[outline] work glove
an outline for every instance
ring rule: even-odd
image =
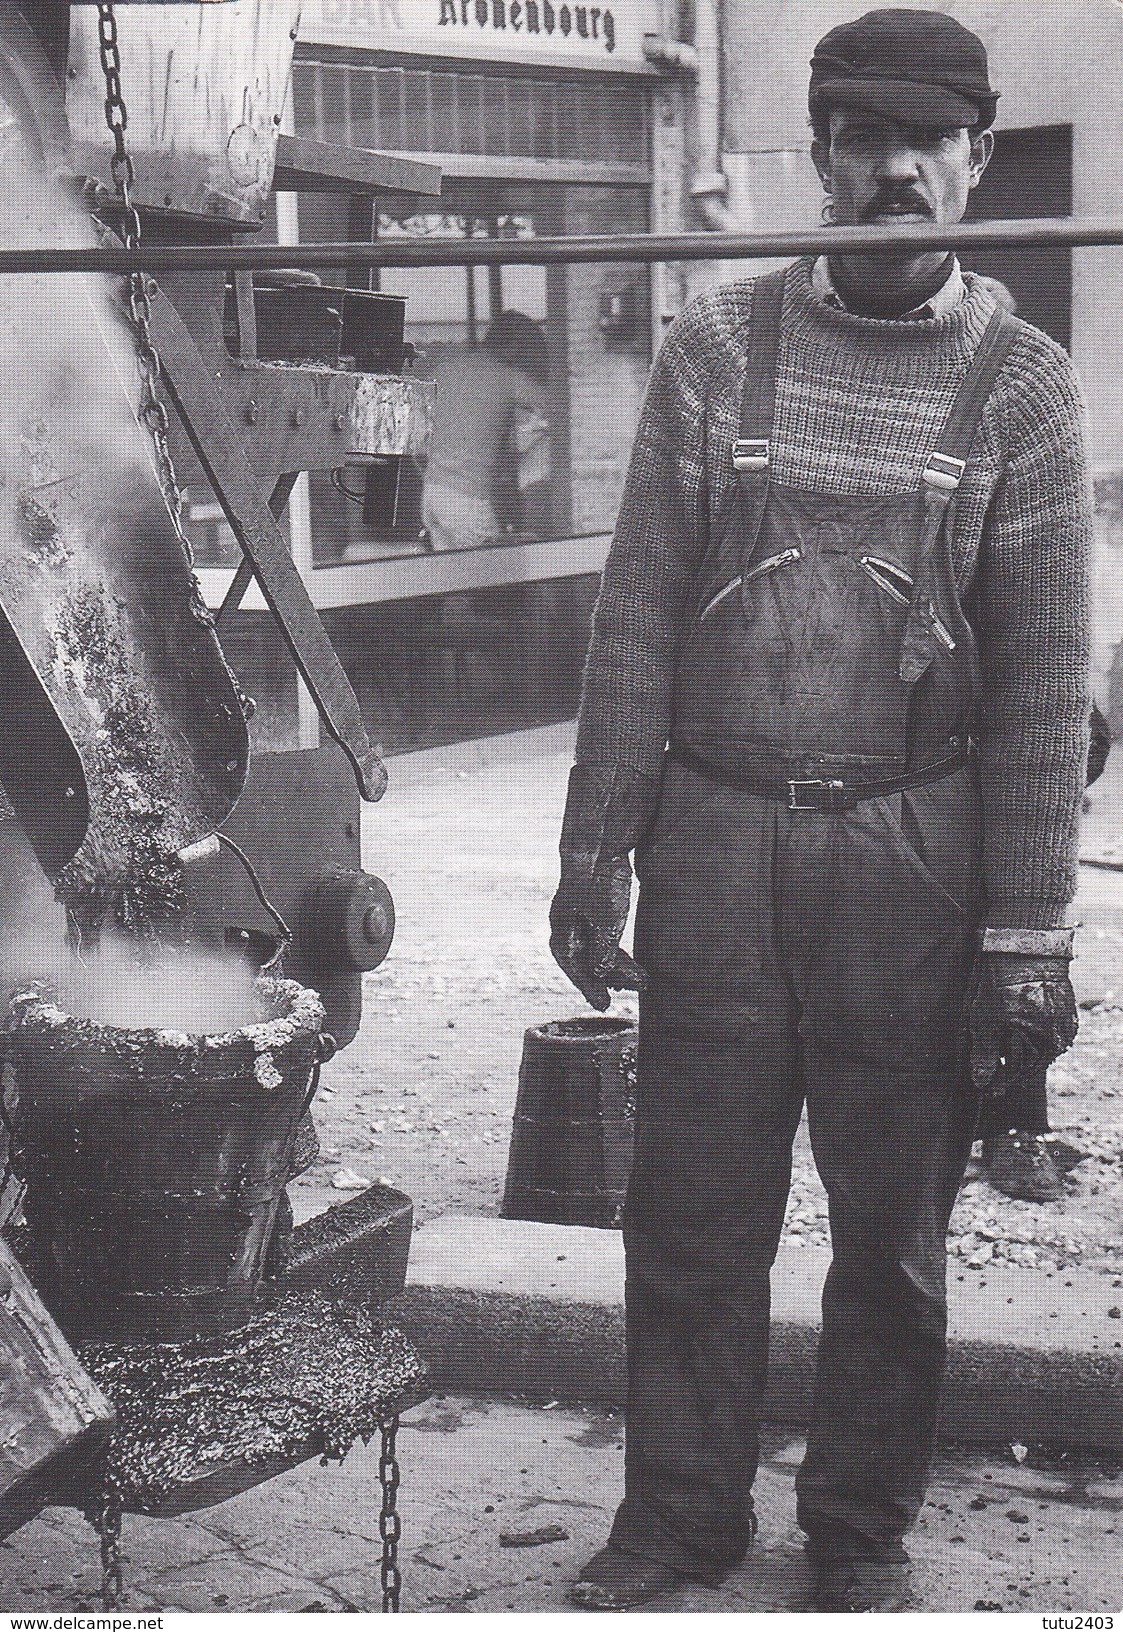
[[[1024,1079],[1027,1072],[1043,1069],[1071,1046],[1079,1029],[1077,1007],[1069,973],[1071,951],[1050,954],[989,951],[984,948],[977,961],[969,1005],[970,1067],[974,1086],[981,1092],[996,1096],[1006,1093],[1008,1087]]]
[[[629,911],[632,871],[628,855],[643,834],[656,806],[658,781],[622,766],[596,762],[575,765],[571,771],[560,845],[561,877],[550,911],[550,951],[561,968],[592,1006],[602,1012],[609,1007],[612,989],[642,990],[646,974],[619,945]]]

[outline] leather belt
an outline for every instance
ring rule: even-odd
[[[672,742],[668,749],[667,758],[716,783],[758,796],[779,799],[791,811],[837,813],[851,810],[864,800],[887,795],[940,780],[965,766],[972,756],[972,745],[968,743],[941,759],[915,770],[880,779],[856,783],[833,778],[787,778],[782,775],[754,769],[743,774],[715,768],[684,745]]]

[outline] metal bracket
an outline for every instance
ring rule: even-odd
[[[350,759],[363,798],[377,801],[386,789],[387,774],[369,739],[355,694],[291,557],[284,538],[245,453],[221,392],[189,329],[170,300],[154,282],[150,285],[151,323],[166,385],[196,454],[314,700],[326,729]]]
[[[934,450],[930,455],[923,473],[923,480],[928,486],[950,494],[958,489],[966,468],[966,461]]]
[[[768,439],[738,439],[732,446],[732,467],[739,472],[762,472],[768,470],[770,461],[770,443]]]

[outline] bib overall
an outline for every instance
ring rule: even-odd
[[[979,688],[974,635],[950,564],[949,517],[983,406],[1009,345],[1009,321],[997,315],[980,344],[917,493],[886,497],[810,492],[770,480],[769,465],[783,273],[755,284],[741,434],[730,454],[739,477],[702,575],[695,617],[680,649],[672,735],[658,815],[635,860],[640,886],[635,953],[651,977],[641,1001],[635,1161],[625,1218],[629,1375],[626,1493],[612,1534],[615,1545],[712,1579],[742,1555],[754,1529],[751,1495],[768,1350],[769,1279],[788,1200],[792,1145],[805,1100],[814,1158],[828,1195],[833,1262],[826,1283],[811,1432],[797,1487],[800,1522],[819,1549],[894,1550],[920,1507],[931,1455],[945,1347],[944,1235],[970,1146],[976,1105],[963,1064],[961,1017],[980,910],[981,815],[970,740]]]

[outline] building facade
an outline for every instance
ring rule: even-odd
[[[437,381],[436,419],[429,453],[394,470],[392,504],[370,502],[375,474],[357,467],[310,477],[289,503],[293,546],[374,733],[389,752],[565,719],[575,711],[591,607],[612,528],[653,347],[679,297],[676,280],[637,266],[605,264],[387,270],[352,280],[404,298],[413,371]],[[283,241],[532,239],[675,230],[681,227],[686,102],[678,70],[651,59],[649,42],[666,38],[662,0],[620,0],[600,7],[538,0],[306,0],[302,10],[287,123],[293,135],[322,144],[418,160],[440,168],[441,193],[316,191],[277,194],[270,229]],[[283,695],[267,699],[258,733],[275,742],[290,732],[292,711]],[[203,497],[195,519],[212,526],[211,561],[232,545]],[[259,643],[274,638],[250,610],[233,639]],[[253,667],[283,673],[257,645]],[[316,728],[305,706],[304,733]]]
[[[291,504],[293,544],[376,734],[390,751],[565,719],[575,711],[590,609],[608,544],[648,367],[666,325],[690,295],[714,279],[742,277],[769,264],[711,261],[651,268],[615,264],[384,270],[371,285],[406,297],[406,333],[418,352],[413,368],[438,380],[437,425],[429,455],[396,473],[392,523],[371,502],[369,472],[314,476]],[[304,0],[288,120],[293,133],[319,142],[423,160],[441,168],[441,194],[317,192],[277,195],[272,229],[284,240],[533,238],[652,231],[764,231],[817,224],[822,200],[809,152],[806,94],[809,56],[825,30],[863,9],[844,0],[621,0],[599,7],[543,0]],[[1123,8],[1113,0],[954,0],[943,7],[984,38],[999,91],[995,158],[970,206],[974,218],[1113,216],[1123,174]],[[1123,631],[1123,456],[1119,452],[1123,249],[1027,250],[968,255],[966,263],[1007,283],[1021,313],[1072,350],[1089,398],[1098,523],[1094,594],[1096,694],[1123,730],[1123,682],[1115,657]],[[518,334],[496,339],[509,317]]]

